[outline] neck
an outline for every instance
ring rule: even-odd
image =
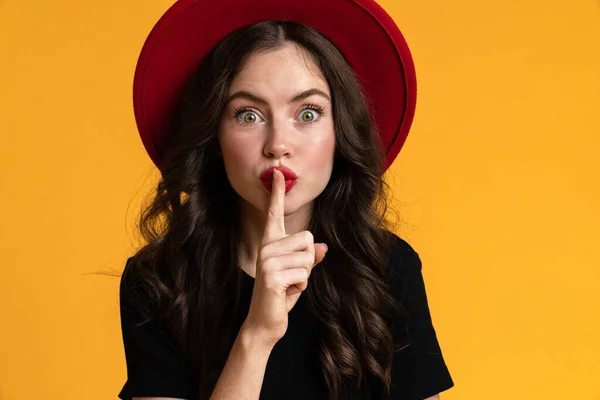
[[[240,268],[244,270],[249,276],[255,277],[258,254],[263,236],[266,219],[266,212],[258,209],[241,198],[239,202],[240,210],[240,218],[241,236],[238,251]],[[313,201],[301,207],[293,213],[284,215],[285,229],[288,236],[308,229],[313,207]]]

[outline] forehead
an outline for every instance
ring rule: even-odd
[[[239,71],[231,83],[230,92],[241,89],[268,90],[275,90],[279,91],[286,90],[294,92],[312,87],[318,88],[328,92],[328,86],[323,74],[310,53],[304,49],[292,44],[288,44],[284,46],[274,50],[256,52],[249,55],[247,60],[242,64]]]

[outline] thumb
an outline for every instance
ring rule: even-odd
[[[315,261],[313,267],[321,262],[324,258],[326,253],[327,253],[328,249],[327,245],[323,243],[315,243],[314,248],[315,246]],[[289,295],[294,295],[303,291],[303,289],[298,288],[297,284],[289,287],[286,292],[286,295],[291,296]]]
[[[326,244],[322,243],[317,243],[314,245],[315,249],[315,260],[313,266],[319,264],[324,258],[328,250],[328,248]]]

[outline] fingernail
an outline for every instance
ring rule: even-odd
[[[327,244],[323,243],[324,247],[325,245],[326,251],[327,252],[328,251],[328,247]]]

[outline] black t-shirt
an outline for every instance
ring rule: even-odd
[[[453,382],[443,358],[432,323],[428,306],[419,256],[405,241],[394,235],[392,250],[389,258],[390,286],[394,295],[403,308],[406,317],[394,324],[392,334],[399,343],[405,343],[408,335],[409,345],[395,355],[392,370],[392,388],[391,397],[383,397],[380,385],[372,376],[360,389],[343,388],[339,400],[361,399],[422,400],[453,387]],[[198,379],[191,374],[184,358],[169,341],[165,329],[157,321],[135,326],[145,318],[140,309],[147,306],[132,280],[126,276],[121,281],[121,323],[127,367],[127,380],[119,394],[120,399],[129,399],[136,397],[166,397],[188,399],[197,399]],[[283,338],[274,346],[267,364],[260,396],[260,400],[328,399],[328,393],[318,356],[316,320],[309,311],[301,295],[296,305],[289,313],[288,328]],[[244,274],[243,297],[245,304],[249,305],[254,281],[249,275]]]

